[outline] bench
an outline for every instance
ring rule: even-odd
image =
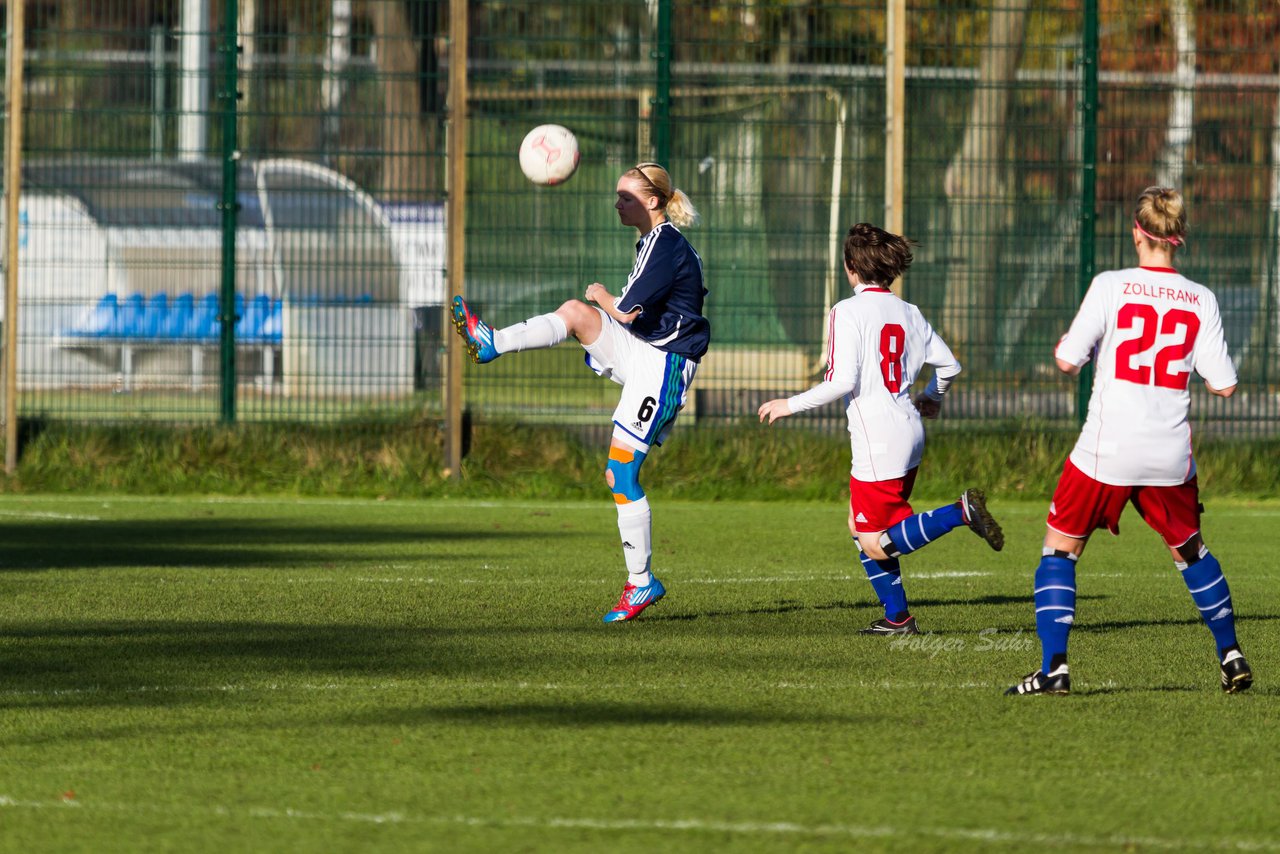
[[[190,349],[191,389],[199,390],[203,382],[204,351],[221,345],[220,301],[217,294],[207,294],[197,298],[191,293],[182,293],[171,299],[164,293],[149,295],[131,294],[121,300],[117,294],[107,293],[87,309],[73,326],[58,335],[58,347],[84,352],[92,358],[112,364],[119,369],[121,391],[131,390],[133,384],[135,356],[143,352],[182,348]],[[261,293],[247,301],[240,295],[236,296],[236,342],[238,346],[261,354],[262,376],[267,387],[274,383],[274,365],[282,339],[282,301]]]

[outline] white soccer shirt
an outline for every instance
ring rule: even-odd
[[[1209,289],[1168,268],[1141,267],[1101,273],[1093,281],[1070,328],[1056,348],[1056,357],[1072,364],[1083,365],[1096,350],[1095,374],[1087,418],[1070,458],[1075,467],[1099,482],[1115,485],[1179,485],[1195,474],[1188,415],[1190,402],[1189,385],[1192,370],[1217,390],[1237,385],[1237,373],[1227,350],[1217,300]]]
[[[861,481],[882,481],[901,477],[920,463],[924,442],[923,424],[912,402],[910,387],[925,364],[934,365],[936,376],[946,381],[960,373],[961,368],[947,345],[913,304],[903,301],[887,289],[873,286],[858,286],[854,296],[836,303],[829,316],[828,366],[823,383],[787,400],[793,414],[849,395],[847,411],[852,453],[851,475]]]

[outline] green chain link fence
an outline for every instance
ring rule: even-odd
[[[320,420],[440,412],[446,325],[445,224],[449,3],[430,0],[33,0],[28,4],[18,338],[21,415],[76,420]],[[620,227],[612,208],[615,178],[640,159],[661,159],[704,216],[688,234],[704,259],[714,337],[685,420],[698,424],[750,416],[762,399],[805,389],[820,371],[826,310],[846,292],[837,252],[844,230],[855,221],[886,221],[886,4],[882,2],[523,1],[470,3],[466,293],[499,326],[554,309],[598,280],[617,292],[632,265],[634,232]],[[1075,422],[1077,388],[1052,370],[1052,347],[1070,320],[1091,267],[1130,266],[1129,220],[1136,195],[1150,183],[1183,187],[1190,206],[1191,239],[1180,268],[1217,291],[1243,386],[1230,402],[1195,394],[1194,412],[1207,431],[1246,437],[1271,435],[1279,406],[1272,389],[1280,332],[1275,315],[1280,194],[1280,10],[1272,3],[1179,0],[1144,6],[1097,0],[934,2],[907,3],[905,97],[904,231],[920,243],[902,290],[943,331],[966,367],[941,424]],[[617,394],[585,370],[580,349],[569,345],[465,370],[465,404],[477,416],[569,424],[606,424]],[[539,188],[521,176],[515,151],[528,129],[554,121],[578,135],[583,164],[565,185]],[[838,430],[844,416],[834,407],[809,422]]]

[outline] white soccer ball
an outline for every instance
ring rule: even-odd
[[[565,127],[553,123],[536,127],[524,137],[519,150],[519,157],[521,169],[529,180],[540,185],[556,185],[569,179],[578,167],[580,155],[576,137]]]

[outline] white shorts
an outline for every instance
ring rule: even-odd
[[[589,346],[584,345],[587,365],[599,375],[622,385],[621,398],[613,414],[614,438],[646,454],[652,445],[661,445],[685,401],[699,363],[685,357],[664,351],[635,336],[624,326],[598,308],[602,321],[601,336]]]

